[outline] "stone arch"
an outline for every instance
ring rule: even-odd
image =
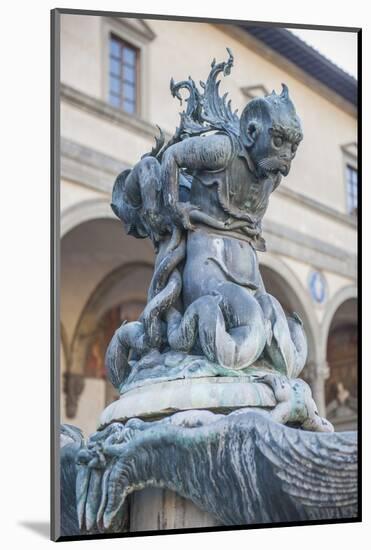
[[[149,285],[153,270],[153,264],[142,262],[135,262],[137,263],[124,264],[107,275],[97,286],[89,298],[81,314],[73,336],[71,348],[71,360],[70,362],[71,370],[75,372],[82,372],[83,366],[88,345],[97,320],[107,311],[113,306],[120,302],[139,301],[146,302],[146,290]],[[130,280],[130,287],[128,283]]]
[[[290,267],[285,264],[282,260],[275,255],[268,252],[260,255],[259,260],[263,278],[264,280],[264,267],[269,269],[272,272],[281,280],[281,288],[285,288],[286,295],[291,295],[290,305],[290,309],[295,309],[302,319],[308,342],[308,356],[306,365],[303,371],[303,377],[311,386],[314,397],[321,415],[325,412],[323,361],[321,361],[319,344],[320,340],[320,326],[316,316],[314,308],[309,296],[305,288]],[[279,295],[275,298],[280,299]]]
[[[81,313],[72,337],[66,387],[67,401],[66,408],[67,416],[71,418],[76,416],[79,397],[84,389],[85,381],[84,367],[89,349],[98,328],[99,320],[114,306],[121,303],[130,303],[135,302],[146,303],[146,291],[150,282],[154,266],[148,262],[134,262],[125,264],[117,268],[104,277],[92,292]]]
[[[328,305],[322,324],[322,335],[323,339],[321,343],[323,351],[326,355],[327,371],[325,390],[326,413],[327,417],[339,431],[357,429],[359,360],[358,349],[358,321],[357,290],[355,286],[350,285],[338,291],[333,297]]]
[[[82,253],[82,270],[89,270],[87,260],[97,254],[100,259],[98,264],[94,263],[97,272],[89,278],[87,286],[81,285],[81,277],[76,288],[73,283],[73,279],[67,277],[61,291],[72,297],[76,291],[77,301],[71,303],[72,307],[63,318],[68,339],[67,353],[68,359],[62,385],[65,396],[65,411],[68,419],[75,418],[80,400],[87,405],[85,392],[87,388],[84,371],[86,352],[91,341],[91,333],[98,330],[94,323],[98,325],[105,310],[109,310],[113,301],[117,300],[115,306],[123,303],[125,299],[146,301],[146,291],[153,271],[153,250],[148,242],[140,241],[134,245],[134,240],[127,236],[119,221],[112,213],[108,194],[93,199],[81,201],[65,209],[61,215],[61,262],[68,266],[64,254],[69,255],[73,270]],[[130,273],[132,281],[129,285]],[[107,223],[115,225],[103,225]],[[89,422],[87,417],[84,421]]]
[[[110,207],[110,199],[107,195],[102,197],[96,198],[75,203],[61,212],[60,227],[60,238],[64,237],[71,230],[87,221],[105,218],[117,220],[117,219]]]
[[[350,299],[356,299],[357,301],[358,296],[357,287],[354,285],[349,285],[341,289],[332,297],[327,306],[321,325],[321,331],[320,333],[321,337],[320,341],[321,353],[324,358],[327,354],[327,344],[331,323],[338,308],[345,302]]]
[[[259,257],[260,266],[267,268],[276,274],[288,287],[293,296],[292,301],[298,309],[297,313],[301,316],[306,329],[308,341],[308,362],[317,362],[319,355],[318,342],[320,331],[320,327],[316,317],[313,305],[308,294],[300,281],[294,272],[278,257],[268,252],[266,252]]]

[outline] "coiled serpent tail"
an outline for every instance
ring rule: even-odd
[[[162,341],[162,316],[175,302],[180,294],[182,286],[182,277],[177,267],[181,261],[185,260],[186,250],[186,240],[184,231],[176,227],[174,230],[166,251],[163,257],[159,263],[155,268],[148,294],[149,300],[140,319],[143,324],[148,343],[149,348],[160,348]]]

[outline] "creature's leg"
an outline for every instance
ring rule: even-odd
[[[302,425],[302,429],[309,431],[322,432],[331,432],[335,431],[333,426],[329,421],[324,418],[319,416],[315,416],[315,417],[308,418]]]
[[[285,377],[277,373],[269,373],[255,378],[255,382],[262,382],[267,385],[272,389],[274,397],[277,403],[275,407],[269,413],[271,418],[278,423],[285,424],[289,421],[292,415],[292,402],[291,398],[292,390],[289,380]]]
[[[271,419],[281,424],[285,424],[289,421],[291,414],[291,404],[289,401],[285,401],[287,402],[278,403],[270,413]]]
[[[309,431],[324,432],[333,432],[334,428],[331,423],[324,418],[319,415],[316,404],[312,396],[312,393],[310,388],[304,381],[300,381],[301,385],[304,386],[304,395],[305,403],[307,414],[306,418],[302,425],[302,428]]]

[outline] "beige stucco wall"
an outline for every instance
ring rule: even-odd
[[[277,193],[272,195],[266,217],[267,220],[272,220],[291,227],[302,233],[325,241],[344,249],[348,251],[356,252],[357,242],[357,234],[353,227],[346,225],[319,212],[308,209],[304,203],[289,201]]]
[[[61,15],[61,81],[74,87],[94,97],[101,98],[101,72],[102,68],[101,59],[101,44],[100,35],[102,22],[100,17],[91,16],[67,15]]]

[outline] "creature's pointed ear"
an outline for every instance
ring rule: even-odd
[[[286,84],[282,83],[282,90],[280,96],[283,99],[287,100],[289,97],[289,92],[288,88]]]
[[[255,121],[249,121],[247,125],[245,126],[242,137],[243,144],[244,144],[246,148],[249,148],[253,146],[256,140],[259,133],[260,128],[258,123]]]

